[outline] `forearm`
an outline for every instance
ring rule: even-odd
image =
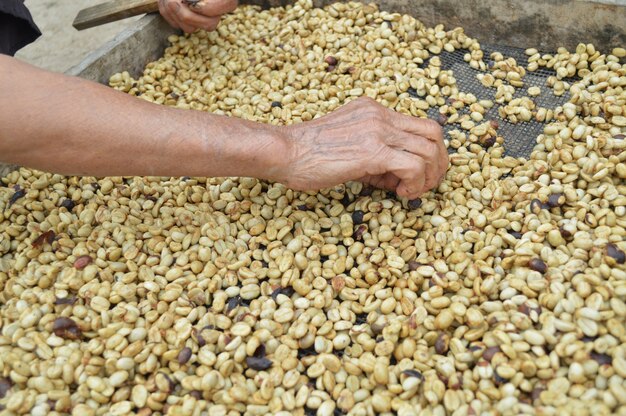
[[[250,176],[274,179],[289,150],[277,127],[195,111],[180,110],[148,103],[100,85],[80,79],[43,71],[0,54],[0,161],[65,174],[100,176]]]

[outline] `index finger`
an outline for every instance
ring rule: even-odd
[[[439,124],[433,120],[424,118],[414,117],[405,115],[389,109],[392,123],[395,127],[407,132],[415,134],[436,142],[443,142],[443,130]]]
[[[413,119],[419,123],[418,127],[428,131],[432,130],[430,138],[422,134],[411,131],[403,130],[396,122],[386,137],[386,143],[396,148],[403,149],[416,155],[420,156],[426,161],[434,161],[434,171],[428,170],[428,181],[429,187],[433,187],[440,182],[448,168],[449,160],[447,149],[445,145],[439,124],[436,124],[436,128],[429,127],[430,122],[426,119]],[[413,117],[402,116],[402,119],[411,118]],[[436,135],[441,134],[440,138],[432,138],[438,136]]]
[[[408,132],[392,128],[387,138],[387,144],[397,149],[406,151],[415,155],[420,156],[427,166],[426,173],[426,187],[430,189],[435,187],[439,182],[441,177],[448,167],[448,160],[443,158],[442,153],[443,142],[437,143],[424,137]],[[447,155],[444,148],[443,153]]]
[[[178,3],[173,3],[174,11],[174,19],[177,20],[179,27],[187,33],[191,33],[200,28],[209,31],[211,31],[215,29],[219,23],[219,17],[209,17],[192,11]]]
[[[237,0],[202,0],[197,3],[191,7],[194,12],[209,17],[217,17],[229,13],[233,11],[237,8],[238,4]]]
[[[400,180],[397,186],[396,191],[397,195],[411,199],[415,199],[427,190],[426,185],[426,162],[420,157],[411,153],[400,150],[393,149],[389,157],[385,161],[387,173],[391,173]]]

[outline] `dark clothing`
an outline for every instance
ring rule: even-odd
[[[41,34],[38,28],[35,24],[30,13],[24,4],[22,0],[0,0],[0,54],[14,55],[21,48],[36,40]]]

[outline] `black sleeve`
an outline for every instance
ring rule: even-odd
[[[0,54],[14,55],[18,50],[37,39],[41,34],[38,28],[35,24],[30,13],[24,4],[22,0],[0,0]]]

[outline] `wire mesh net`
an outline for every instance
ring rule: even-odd
[[[439,56],[442,63],[442,69],[452,70],[460,91],[474,94],[479,100],[484,99],[492,100],[495,105],[485,113],[484,120],[497,120],[499,124],[498,132],[504,139],[505,155],[528,158],[536,143],[537,136],[542,133],[545,123],[534,121],[513,123],[499,116],[498,109],[506,104],[495,103],[495,97],[496,89],[483,86],[477,78],[477,74],[485,72],[471,67],[463,60],[467,50],[457,50],[453,52],[443,51]],[[567,92],[561,96],[555,96],[552,89],[546,86],[547,78],[556,74],[552,70],[542,68],[533,72],[527,72],[523,78],[524,86],[515,90],[514,98],[528,96],[527,91],[529,87],[536,86],[541,88],[541,94],[536,97],[530,97],[538,107],[552,109],[567,102],[571,96]],[[507,58],[512,57],[516,60],[517,64],[526,68],[528,64],[528,58],[525,54],[524,49],[511,47],[480,44],[485,55],[483,59],[489,68],[495,63],[489,58],[492,52],[499,52]],[[446,135],[449,131],[460,128],[458,124],[446,124],[444,128]],[[439,107],[429,108],[428,115],[434,118],[439,114]],[[463,114],[468,113],[468,109],[464,109],[459,112]]]

